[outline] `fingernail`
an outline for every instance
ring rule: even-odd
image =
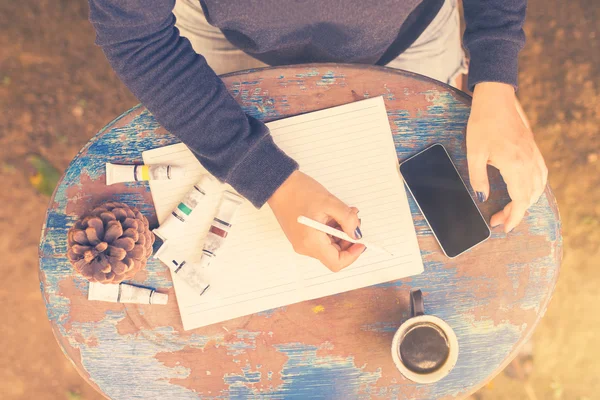
[[[365,247],[362,252],[361,254],[365,252],[367,249],[366,247]]]
[[[354,232],[355,239],[361,239],[362,237],[362,233],[360,229],[360,227],[357,227]]]
[[[483,192],[477,191],[476,194],[477,198],[479,202],[485,202],[486,198],[485,194]]]

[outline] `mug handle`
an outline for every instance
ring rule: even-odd
[[[411,312],[411,317],[419,316],[424,315],[424,305],[422,293],[420,289],[415,290],[411,290],[410,294]]]

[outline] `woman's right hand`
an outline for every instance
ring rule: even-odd
[[[329,192],[315,180],[300,171],[295,171],[290,176],[276,191],[267,202],[271,208],[288,239],[297,253],[318,259],[333,272],[337,272],[353,263],[362,253],[365,249],[364,245],[340,241],[312,228],[303,225],[297,222],[298,216],[305,216],[321,223],[340,228],[351,237],[359,238],[362,236],[359,226],[358,209],[348,206]]]

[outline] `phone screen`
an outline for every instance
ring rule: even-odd
[[[448,257],[454,257],[469,249],[488,238],[491,233],[488,226],[468,191],[444,147],[439,144],[435,144],[405,161],[400,165],[400,170],[405,182],[443,250]]]

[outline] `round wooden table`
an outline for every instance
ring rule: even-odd
[[[65,256],[67,231],[81,215],[103,201],[114,199],[137,207],[156,225],[156,216],[147,184],[105,185],[104,167],[106,162],[142,163],[142,151],[179,142],[163,129],[143,106],[136,106],[109,124],[82,149],[67,169],[51,200],[40,243],[40,280],[48,317],[61,348],[88,382],[111,399],[261,398],[272,399],[326,399],[383,398],[429,399],[463,398],[478,389],[507,365],[544,315],[558,276],[562,252],[561,224],[555,199],[549,187],[512,234],[505,235],[500,227],[493,230],[491,239],[456,259],[445,258],[413,200],[409,199],[426,271],[421,275],[280,308],[186,332],[182,328],[168,269],[154,258],[132,281],[168,292],[170,297],[168,306],[126,305],[87,301],[87,281],[76,275]],[[320,64],[252,70],[223,76],[228,89],[248,114],[266,121],[347,103],[368,97],[384,96],[399,160],[403,159],[436,142],[444,144],[468,184],[464,137],[471,98],[465,94],[433,80],[418,75],[385,68],[352,65]],[[427,312],[443,318],[456,332],[461,350],[457,365],[447,377],[432,385],[416,384],[404,378],[395,367],[389,350],[394,332],[409,313],[409,289],[422,288]],[[489,201],[481,206],[486,219],[508,202],[507,191],[497,171],[490,169],[492,191]]]

